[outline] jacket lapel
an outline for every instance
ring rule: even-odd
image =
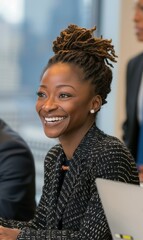
[[[70,162],[69,171],[67,171],[61,190],[58,200],[57,205],[56,218],[56,224],[58,224],[59,220],[62,218],[64,210],[65,210],[69,199],[78,181],[80,175],[86,164],[87,157],[86,156],[88,153],[87,149],[88,148],[89,148],[92,137],[94,137],[90,134],[93,133],[93,130],[89,130],[89,131],[83,139],[78,147],[75,152],[71,161]],[[94,124],[92,128],[96,128]],[[87,148],[86,147],[87,146]]]
[[[52,168],[54,169],[50,169],[50,173],[51,171],[52,173],[50,177],[50,181],[49,184],[51,185],[50,188],[50,196],[48,200],[49,204],[48,202],[49,206],[47,216],[47,225],[49,229],[57,226],[55,225],[56,221],[56,213],[58,197],[59,181],[61,172],[62,160],[63,153],[60,146],[60,151],[57,152],[57,154],[52,156]],[[46,187],[49,188],[49,186]]]
[[[57,223],[62,217],[63,213],[66,208],[66,206],[68,202],[69,198],[71,195],[73,191],[75,185],[77,181],[78,177],[80,174],[81,168],[80,159],[74,156],[71,161],[70,163],[69,170],[66,174],[64,180],[60,193],[58,200],[57,206],[57,210],[56,214],[57,218]]]

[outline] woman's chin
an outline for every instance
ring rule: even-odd
[[[66,134],[68,126],[69,125],[62,125],[64,126],[60,125],[62,126],[57,128],[56,127],[52,128],[54,127],[48,127],[45,125],[44,124],[44,129],[45,135],[49,138],[58,138],[64,134]]]
[[[58,134],[54,133],[49,133],[45,132],[45,135],[49,138],[58,138],[60,136]]]

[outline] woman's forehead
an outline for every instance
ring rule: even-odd
[[[48,67],[44,73],[42,78],[47,77],[47,76],[52,77],[60,75],[64,77],[71,77],[72,79],[72,76],[76,77],[77,79],[82,80],[83,78],[83,73],[82,69],[74,64],[66,63],[58,63],[51,65],[49,68]]]

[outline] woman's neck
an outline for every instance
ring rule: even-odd
[[[81,141],[84,137],[93,124],[94,123],[90,124],[90,126],[88,126],[86,130],[84,129],[76,130],[74,134],[73,130],[72,133],[68,133],[66,136],[64,135],[59,138],[59,140],[62,146],[64,151],[67,158],[68,159],[72,159],[74,153]]]
[[[69,141],[71,142],[67,141],[68,142],[64,141],[61,143],[61,144],[63,148],[65,154],[68,160],[71,160],[75,151],[79,144],[78,143],[74,143],[74,141]]]

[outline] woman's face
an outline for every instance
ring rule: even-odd
[[[94,93],[94,88],[89,81],[82,81],[83,75],[81,70],[77,67],[70,64],[62,63],[57,63],[48,68],[45,72],[41,80],[40,85],[38,92],[38,97],[36,105],[36,109],[41,119],[46,136],[53,138],[58,138],[68,136],[68,135],[79,134],[87,131],[88,129],[94,121],[95,115],[90,113],[90,110],[94,108],[96,112],[100,107],[99,95],[96,97]]]

